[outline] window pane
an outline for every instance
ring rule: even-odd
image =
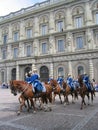
[[[27,38],[31,38],[32,36],[32,30],[31,29],[27,29]]]
[[[82,17],[77,17],[75,20],[76,28],[78,28],[82,27]]]
[[[3,50],[2,53],[2,59],[6,59],[6,50]]]
[[[42,35],[43,35],[47,34],[47,25],[42,25]]]
[[[59,52],[64,51],[64,41],[62,40],[58,40],[58,50]]]
[[[98,13],[96,13],[96,24],[98,24]]]
[[[6,44],[7,42],[7,35],[4,35],[3,39],[3,43]]]
[[[18,48],[14,48],[14,58],[17,58],[18,56]]]
[[[78,75],[83,74],[84,70],[85,69],[81,66],[79,66],[78,69]]]
[[[47,52],[47,44],[46,43],[42,43],[42,54],[48,53]]]
[[[20,33],[16,32],[14,34],[14,40],[15,42],[19,40],[19,34]]]
[[[31,56],[31,46],[29,44],[27,47],[27,56]]]
[[[62,67],[59,67],[58,70],[58,76],[60,76],[64,77],[64,71]]]
[[[81,37],[77,37],[76,40],[76,48],[79,49],[83,48],[83,38]]]
[[[58,21],[57,28],[58,26],[58,30],[59,32],[62,31],[63,27],[63,21]]]

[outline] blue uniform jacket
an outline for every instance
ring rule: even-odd
[[[32,84],[35,80],[39,80],[39,78],[38,74],[35,74],[31,75],[30,81],[31,81]]]
[[[30,77],[26,77],[25,80],[27,83],[30,83],[31,79],[30,81],[31,78]]]

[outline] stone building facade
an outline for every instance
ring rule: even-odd
[[[26,72],[32,71],[32,65],[35,65],[40,75],[42,81],[47,81],[50,75],[56,78],[60,75],[66,79],[68,73],[77,78],[78,74],[81,74],[85,72],[90,75],[90,78],[93,79],[94,78],[98,83],[98,0],[48,0],[41,3],[37,3],[30,7],[21,9],[21,10],[9,14],[5,16],[0,16],[0,82],[8,82],[13,79],[24,80]]]

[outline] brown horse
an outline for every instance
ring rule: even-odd
[[[83,82],[83,77],[82,79],[83,75],[79,75],[78,77],[78,81],[80,85],[79,92],[80,95],[82,99],[81,104],[80,110],[81,109],[83,109],[83,106],[86,105],[85,98],[86,95],[88,98],[88,104],[89,106],[89,101],[90,97],[89,92],[91,95],[91,100],[93,104],[93,97],[95,93],[94,94],[94,89],[90,91],[88,89],[84,83]]]
[[[18,112],[20,115],[20,113],[22,110],[22,108],[25,104],[25,99],[26,99],[30,100],[32,107],[33,105],[34,112],[36,112],[35,104],[34,103],[33,98],[35,98],[35,95],[33,91],[32,90],[32,85],[27,83],[28,82],[16,80],[12,80],[11,82],[10,80],[10,86],[11,92],[15,95],[17,95],[17,92],[21,93],[22,97],[22,101],[20,105],[20,108]],[[42,92],[39,94],[39,98],[40,97],[43,104],[45,103],[48,104],[48,100],[50,102],[52,102],[52,93],[51,86],[46,84],[44,84],[45,88],[46,88],[46,92]]]
[[[58,80],[51,79],[50,82],[51,87],[52,85],[53,93],[53,102],[54,104],[56,95],[59,95],[59,98],[62,105],[61,93],[62,95],[63,91],[62,89],[57,81]]]
[[[63,85],[64,95],[64,105],[69,104],[69,102],[68,95],[71,94],[72,98],[72,103],[74,103],[74,99],[76,99],[77,98],[78,100],[78,96],[77,89],[72,90],[72,88],[64,81],[63,80],[62,87]]]

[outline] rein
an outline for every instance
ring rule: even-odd
[[[20,94],[22,94],[28,89],[29,85],[29,83],[24,89],[22,93]]]

